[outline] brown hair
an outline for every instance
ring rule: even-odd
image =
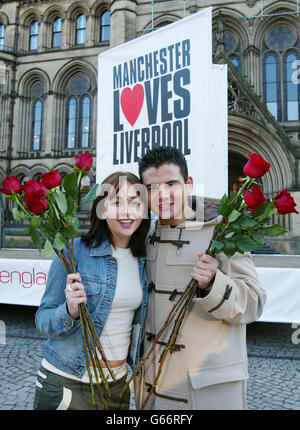
[[[94,200],[90,215],[90,227],[88,233],[82,237],[82,241],[89,247],[98,247],[104,240],[108,240],[113,246],[113,241],[111,232],[105,219],[101,218],[99,215],[99,206],[103,207],[104,199],[110,195],[112,190],[115,194],[118,194],[121,185],[125,181],[133,185],[138,184],[142,187],[142,183],[137,176],[129,172],[122,172],[118,171],[110,175],[102,181],[100,195]],[[129,248],[131,249],[132,255],[136,257],[145,256],[145,242],[150,227],[151,217],[150,210],[148,207],[146,199],[146,194],[136,191],[145,205],[145,214],[138,228],[131,237],[129,243]]]

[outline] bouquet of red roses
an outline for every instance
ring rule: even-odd
[[[79,223],[76,213],[78,208],[78,194],[82,175],[89,171],[92,165],[92,154],[84,153],[75,156],[74,171],[62,179],[57,169],[41,175],[41,180],[29,180],[22,185],[16,176],[10,176],[4,179],[0,191],[5,197],[17,203],[12,212],[15,220],[27,220],[31,226],[25,231],[30,234],[32,240],[40,251],[44,241],[44,248],[45,256],[50,256],[54,252],[58,255],[68,273],[76,273],[76,262],[74,256],[74,238],[78,235]],[[85,353],[86,365],[89,375],[93,403],[95,399],[89,362],[91,358],[99,395],[106,408],[107,406],[98,379],[97,368],[99,372],[105,389],[109,395],[109,387],[105,377],[96,351],[99,351],[113,378],[113,373],[106,359],[92,320],[85,304],[80,304],[79,309],[83,343]],[[64,249],[68,249],[69,260],[66,253]]]
[[[287,232],[280,224],[270,224],[270,219],[273,214],[299,213],[295,208],[296,205],[291,195],[285,190],[281,191],[273,200],[267,200],[255,180],[268,173],[271,165],[257,154],[251,154],[243,170],[246,177],[241,179],[241,187],[232,192],[229,197],[225,194],[221,199],[219,208],[220,220],[215,226],[212,238],[206,253],[213,257],[222,252],[229,258],[236,252],[241,253],[248,252],[260,249],[264,244],[264,235],[273,237],[281,235]],[[178,300],[173,306],[161,329],[153,340],[150,348],[127,383],[128,385],[144,365],[151,355],[163,334],[173,321],[173,326],[169,338],[162,351],[159,360],[159,367],[153,383],[141,408],[144,409],[158,382],[167,353],[176,353],[175,343],[183,320],[196,293],[198,285],[197,281],[192,279]]]

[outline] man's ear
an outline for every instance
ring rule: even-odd
[[[188,178],[185,185],[186,189],[186,192],[189,196],[192,192],[193,186],[193,179],[192,177],[188,177]]]

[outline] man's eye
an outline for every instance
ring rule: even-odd
[[[149,192],[158,190],[159,187],[156,185],[152,185],[148,187],[147,188],[148,193]]]

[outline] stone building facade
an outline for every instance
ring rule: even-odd
[[[28,178],[38,178],[40,174],[52,169],[58,169],[62,175],[69,173],[76,153],[85,151],[95,153],[96,147],[98,54],[106,50],[190,15],[207,6],[212,6],[213,16],[213,49],[215,63],[228,63],[228,86],[229,182],[231,186],[237,179],[250,152],[257,152],[272,163],[272,170],[262,181],[264,192],[271,197],[284,188],[291,193],[300,207],[300,19],[299,1],[262,1],[248,0],[227,2],[219,0],[160,0],[112,0],[50,1],[44,0],[0,1],[0,182],[6,175],[16,175],[22,182]],[[300,218],[293,214],[282,221],[290,232],[273,244],[284,253],[300,253]],[[87,188],[96,180],[93,168],[84,180],[83,187]],[[83,207],[82,220],[88,216]]]

